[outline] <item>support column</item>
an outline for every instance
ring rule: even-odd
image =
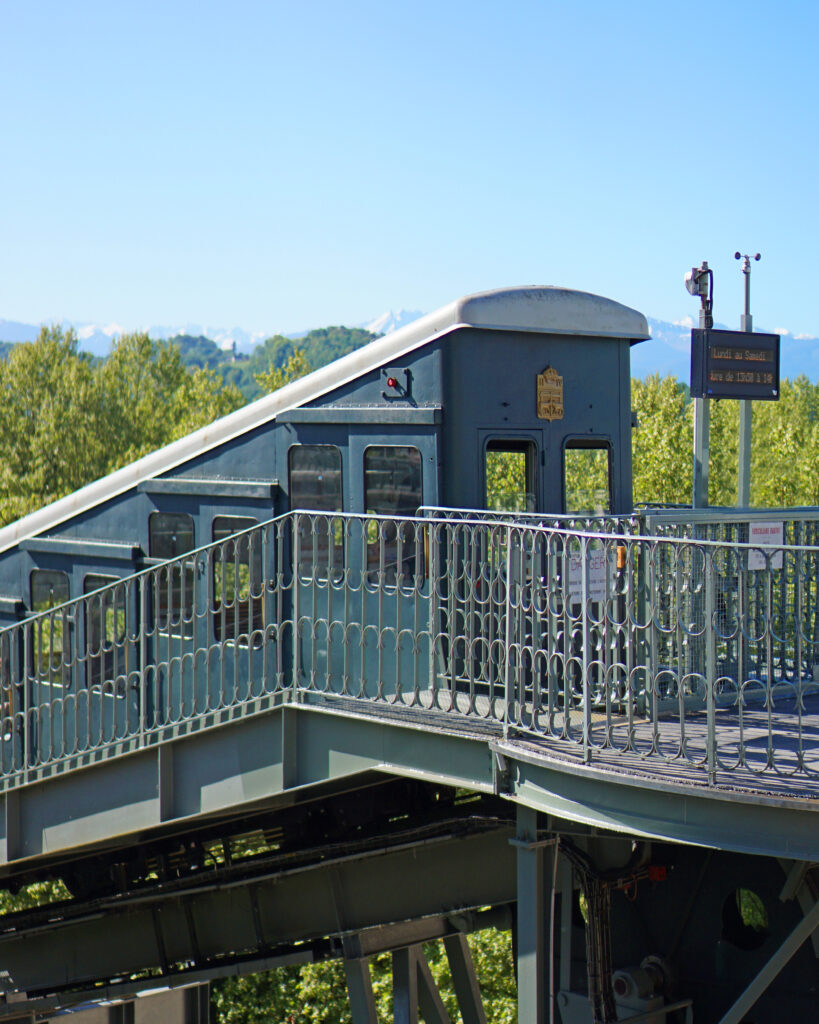
[[[418,997],[418,1005],[425,1024],[453,1024],[445,1008],[421,946],[416,946],[415,951],[415,960],[417,971]]]
[[[406,947],[392,951],[392,960],[394,1017],[395,1024],[418,1024],[418,1001],[417,968],[415,955],[413,947]]]
[[[368,959],[345,959],[344,963],[348,993],[353,1024],[378,1024]]]
[[[548,918],[544,906],[544,848],[533,845],[537,842],[537,811],[519,805],[517,809],[517,948],[518,1020],[530,1024],[547,1024],[546,922]]]
[[[482,1002],[482,999],[466,937],[461,934],[444,938],[444,944],[454,988],[463,1024],[486,1024],[486,1017]]]

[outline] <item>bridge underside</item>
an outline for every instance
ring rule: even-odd
[[[11,887],[44,878],[62,878],[72,897],[4,918],[0,941],[7,1018],[74,1002],[290,963],[343,957],[357,1021],[372,1021],[366,968],[369,956],[392,950],[397,984],[430,1009],[420,943],[441,939],[463,952],[463,936],[482,927],[515,928],[521,1020],[545,1021],[550,998],[557,1000],[565,1024],[592,1020],[592,976],[624,968],[628,979],[640,979],[651,964],[659,999],[667,1005],[697,996],[697,1019],[719,1021],[800,926],[803,940],[813,931],[817,893],[810,865],[819,858],[810,804],[759,799],[710,791],[707,786],[656,785],[544,754],[543,748],[503,738],[499,729],[445,727],[403,715],[352,713],[346,702],[289,704],[271,701],[267,707],[163,738],[163,742],[54,778],[35,781],[4,794],[5,882]],[[807,1020],[819,975],[813,946],[801,944],[779,963],[780,975],[757,1003],[757,1021],[779,1020],[784,1007]],[[751,891],[764,908],[764,923],[737,921],[733,905]],[[609,930],[609,944],[588,940]]]

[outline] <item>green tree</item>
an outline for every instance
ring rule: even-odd
[[[103,471],[108,456],[97,432],[95,412],[98,404],[98,385],[90,358],[79,353],[75,332],[54,327],[42,329],[36,342],[15,345],[7,360],[0,363],[0,435],[4,439],[0,467],[0,512],[3,522],[8,522],[79,487]]]
[[[79,351],[75,333],[54,327],[44,328],[35,342],[16,345],[7,360],[0,362],[0,429],[4,441],[0,466],[0,521],[8,523],[237,408],[244,402],[237,389],[223,386],[221,379],[211,371],[200,369],[190,372],[184,367],[177,347],[152,340],[145,334],[125,334],[116,341],[110,358],[99,363]]]
[[[164,445],[238,408],[244,401],[236,388],[223,388],[221,379],[211,370],[200,368],[190,371],[183,364],[179,349],[172,344],[152,339],[145,333],[123,334],[115,342],[111,354],[99,370],[101,398],[99,413],[100,428],[111,456],[108,472]]]
[[[672,376],[661,377],[655,374],[642,380],[632,380],[632,408],[637,414],[638,426],[632,432],[633,493],[635,503],[647,502],[680,503],[690,502],[691,488],[693,433],[693,410],[684,387]]]
[[[271,364],[268,370],[256,373],[256,379],[260,386],[269,392],[275,391],[287,384],[305,375],[311,371],[311,367],[306,357],[305,349],[300,348],[293,348],[285,362],[279,366]]]
[[[351,1024],[344,966],[338,959],[297,967],[286,967],[258,974],[226,979],[213,985],[213,1000],[219,1024]],[[468,941],[488,1019],[495,1024],[517,1024],[517,997],[511,933],[488,929],[469,935]],[[390,955],[385,954],[372,958],[370,970],[378,1018],[382,1024],[393,1024],[392,964]],[[444,947],[440,941],[425,944],[424,952],[448,1014],[453,1021],[460,1019]]]
[[[792,380],[781,381],[779,402],[754,402],[751,481],[753,503],[762,506],[819,505],[819,478],[815,470],[819,459],[819,386],[810,382],[804,375]]]

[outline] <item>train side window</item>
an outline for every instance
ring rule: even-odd
[[[86,650],[87,660],[86,677],[88,686],[95,686],[105,682],[110,682],[127,673],[124,648],[126,625],[125,588],[109,586],[118,582],[118,577],[88,573],[84,578],[83,587],[85,598]],[[94,592],[106,587],[110,589],[98,594]]]
[[[185,636],[192,636],[193,618],[194,584],[195,577],[193,564],[188,562],[179,563],[155,571],[152,582],[153,602],[156,625],[161,629],[172,629],[180,632]],[[155,512],[149,516],[149,557],[164,560],[178,559],[192,549],[195,545],[193,517],[184,513],[165,513]]]
[[[611,464],[611,449],[609,444],[605,442],[568,441],[564,449],[564,482],[565,510],[567,514],[583,513],[597,515],[609,513],[612,509]]]
[[[69,629],[67,620],[60,615],[55,615],[44,619],[32,626],[32,651],[34,663],[34,675],[41,679],[48,678],[53,679],[58,674],[62,680],[64,642],[68,639],[63,633]],[[44,612],[68,601],[70,597],[69,578],[66,572],[51,570],[35,570],[30,573],[31,607],[34,613]]]
[[[414,517],[423,502],[422,475],[422,461],[420,451],[415,446],[368,446],[364,453],[364,502],[367,515],[383,516]],[[422,570],[416,564],[416,527],[412,524],[401,524],[393,522],[377,523],[368,523],[368,570],[384,570],[388,580],[394,578],[397,571],[410,575]]]
[[[342,463],[340,449],[332,445],[296,445],[289,448],[289,484],[290,508],[327,513],[342,511]],[[343,520],[319,518],[311,522],[305,518],[299,525],[299,575],[310,577],[314,575],[326,577],[331,570],[335,573],[343,568]]]
[[[534,512],[536,508],[536,447],[533,442],[525,440],[494,439],[487,442],[484,456],[485,506],[487,510],[506,512]]]
[[[244,534],[236,539],[233,535],[256,526],[257,520],[249,517],[217,516],[213,519],[212,540],[219,545],[211,549],[213,598],[213,626],[215,639],[220,641],[244,636],[262,627],[262,539],[259,531]]]

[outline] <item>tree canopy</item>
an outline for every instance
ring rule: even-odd
[[[125,334],[116,340],[110,357],[102,363],[79,351],[75,332],[52,327],[42,329],[37,341],[15,345],[6,360],[0,362],[0,429],[4,441],[0,466],[0,522],[8,523],[241,406],[242,396],[209,369],[187,370],[176,346],[150,339],[146,334]]]
[[[754,401],[751,461],[751,504],[760,508],[819,504],[819,481],[815,469],[819,455],[819,386],[801,375],[794,380],[781,380],[779,401]],[[633,490],[635,502],[690,503],[692,491],[693,405],[685,385],[670,377],[653,376],[632,382],[632,407],[638,415],[638,426],[633,432]],[[711,401],[709,503],[716,506],[734,506],[737,500],[739,402],[729,400]]]

